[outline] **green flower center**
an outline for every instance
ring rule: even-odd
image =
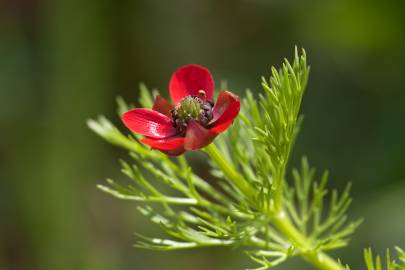
[[[202,100],[197,97],[187,96],[176,106],[176,113],[179,118],[186,119],[197,119],[201,111]]]
[[[178,104],[172,111],[172,117],[174,125],[179,131],[181,133],[185,133],[187,125],[190,120],[195,120],[203,126],[207,126],[213,117],[212,110],[213,105],[212,102],[204,100],[205,96],[187,96],[178,103]]]

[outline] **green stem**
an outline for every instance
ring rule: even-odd
[[[331,257],[325,253],[321,251],[314,251],[310,240],[300,233],[291,222],[285,212],[281,211],[276,215],[272,219],[273,223],[281,233],[282,232],[300,251],[300,255],[307,261],[319,269],[326,270],[343,270],[344,268],[335,260]]]
[[[324,252],[315,250],[310,239],[309,239],[299,231],[298,231],[282,208],[282,194],[280,190],[278,199],[278,203],[280,206],[276,208],[276,212],[272,217],[272,222],[277,229],[299,250],[299,255],[305,260],[313,265],[318,269],[325,270],[344,270],[344,268],[335,260]],[[243,179],[230,162],[226,160],[217,147],[213,143],[204,148],[204,150],[224,173],[228,180],[229,180],[244,194],[248,197],[252,197],[255,193],[254,189]],[[280,181],[283,181],[283,174],[281,174]],[[282,184],[277,187],[282,189]]]
[[[275,211],[281,211],[283,202],[282,201],[283,197],[284,181],[284,177],[285,165],[282,165],[280,170],[279,168],[274,174],[274,201]]]
[[[252,198],[256,192],[254,190],[249,184],[236,170],[229,161],[225,159],[223,155],[219,150],[213,142],[203,149],[217,165],[224,173],[226,178],[240,190],[247,198]]]

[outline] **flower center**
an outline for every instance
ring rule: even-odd
[[[174,125],[178,130],[179,132],[184,134],[186,130],[188,122],[191,120],[195,120],[203,126],[207,126],[210,121],[213,117],[212,111],[213,105],[212,101],[207,101],[205,95],[205,91],[200,90],[198,96],[187,96],[181,100],[171,112]]]

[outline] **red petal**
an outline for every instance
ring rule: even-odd
[[[185,152],[184,145],[185,138],[183,137],[170,137],[172,138],[161,139],[145,138],[141,140],[141,142],[150,146],[154,149],[157,149],[169,155],[179,155]]]
[[[213,109],[213,118],[211,121],[211,126],[210,130],[215,133],[219,133],[227,129],[231,125],[238,114],[240,110],[240,101],[238,97],[232,93],[228,91],[222,91],[219,96],[214,108]]]
[[[178,148],[173,150],[159,150],[162,152],[168,155],[173,156],[177,156],[182,154],[186,151],[183,147],[179,148],[181,147]]]
[[[158,95],[159,96],[156,96],[152,110],[154,110],[159,112],[168,116],[171,116],[171,112],[170,112],[174,107],[171,103],[164,98]]]
[[[207,99],[213,101],[214,81],[211,74],[209,70],[201,66],[193,64],[189,64],[178,69],[171,77],[169,85],[170,95],[174,103],[176,104],[179,102],[185,97],[189,95],[198,95],[198,90],[204,90],[206,94]]]
[[[217,99],[217,101],[213,109],[213,119],[211,120],[211,124],[217,121],[229,108],[236,105],[237,103],[240,108],[240,102],[238,97],[232,93],[228,91],[221,91]]]
[[[184,146],[186,150],[196,150],[204,147],[212,142],[217,135],[217,134],[203,127],[195,121],[193,120],[188,122],[185,140],[185,144]]]
[[[171,119],[165,115],[153,110],[141,108],[131,110],[123,114],[122,119],[124,123],[132,132],[154,138],[164,138],[172,136],[176,134],[177,130],[173,127]]]

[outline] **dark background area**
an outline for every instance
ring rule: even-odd
[[[371,246],[381,253],[388,247],[405,244],[405,89],[405,6],[403,1],[321,1],[246,0],[242,1],[159,1],[3,0],[0,7],[0,269],[59,270],[84,269],[88,270],[163,269],[241,269],[252,265],[240,250],[210,249],[164,253],[146,251],[132,248],[135,238],[132,232],[139,231],[149,235],[158,234],[159,228],[151,225],[136,211],[136,204],[116,200],[95,188],[107,176],[120,179],[118,157],[126,157],[126,153],[103,142],[86,127],[85,120],[103,113],[122,127],[115,113],[115,97],[120,94],[130,101],[136,100],[139,81],[166,94],[169,77],[176,68],[187,63],[196,63],[209,67],[217,82],[225,78],[231,90],[240,94],[247,88],[260,92],[260,75],[269,76],[271,65],[279,65],[284,57],[291,59],[295,44],[306,49],[311,69],[309,86],[302,109],[306,119],[293,154],[292,165],[297,165],[301,155],[307,155],[311,163],[321,170],[329,168],[331,172],[330,186],[340,188],[352,180],[354,201],[350,213],[352,217],[364,217],[365,221],[353,238],[350,247],[333,253],[356,269],[364,269],[362,262],[362,248]],[[311,269],[304,262],[295,259],[278,269]],[[196,170],[205,161],[196,159]]]

